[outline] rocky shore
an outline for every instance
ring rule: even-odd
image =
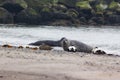
[[[28,24],[41,25],[45,25],[62,26],[72,26],[89,25],[120,25],[120,1],[118,0],[0,0],[0,23],[3,24]]]

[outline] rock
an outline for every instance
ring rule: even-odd
[[[116,15],[120,15],[120,10],[116,10]]]
[[[27,2],[28,6],[34,9],[37,9],[38,10],[44,7],[45,6],[49,6],[47,7],[54,5],[59,1],[57,0],[24,0]]]
[[[18,4],[25,9],[28,7],[28,6],[25,0],[15,0],[15,3]]]
[[[2,45],[2,47],[11,48],[14,46],[7,44],[4,45]]]
[[[0,7],[0,23],[8,24],[9,23],[13,23],[13,18],[11,14],[6,10],[5,9]]]
[[[58,0],[58,3],[61,4],[62,4],[68,7],[68,8],[75,7],[77,0]]]
[[[120,15],[109,15],[108,19],[106,19],[110,22],[108,23],[112,25],[113,24],[120,24]]]
[[[4,0],[4,1],[1,5],[1,7],[5,8],[5,9],[11,13],[15,14],[14,15],[18,13],[24,9],[26,9],[28,7],[27,3],[23,0]]]
[[[109,5],[108,10],[109,8],[109,12],[110,11],[115,15],[120,15],[120,3],[115,1],[112,1]]]
[[[120,0],[114,0],[115,2],[119,2],[120,4]]]
[[[58,3],[61,4],[62,4],[68,7],[69,8],[74,8],[79,7],[83,9],[91,9],[91,5],[88,3],[91,1],[87,0],[86,1],[82,0],[59,0]]]
[[[18,46],[19,49],[25,48],[22,46]]]
[[[28,8],[22,11],[17,15],[15,17],[15,23],[21,23],[24,24],[22,23],[29,24],[39,24],[41,17],[35,10],[31,8]]]
[[[36,47],[31,47],[30,49],[34,50],[38,50],[38,48]]]
[[[112,24],[111,15],[113,19],[113,15],[115,20],[114,22],[113,20],[113,24],[119,24],[119,22],[117,18],[115,18],[115,15],[120,15],[120,0],[0,0],[0,23],[12,23],[31,24],[48,25],[65,25],[70,26],[75,25],[79,25],[84,24],[82,25],[91,24],[97,24],[95,25],[103,24],[104,26],[105,22],[107,24]],[[110,17],[110,21],[109,19]]]
[[[108,7],[108,2],[106,2],[106,0],[103,1],[103,0],[102,1],[98,0],[94,0],[96,1],[92,1],[90,4],[96,15],[100,16],[101,15],[102,16],[104,12],[105,12]]]
[[[60,25],[65,26],[75,26],[76,27],[80,25],[81,24],[79,20],[72,20],[74,21],[70,20],[56,20],[50,23],[49,24],[49,25],[56,26],[62,26]]]
[[[39,49],[42,50],[52,50],[53,48],[51,46],[45,45],[44,44],[40,46]]]
[[[80,17],[80,21],[84,23],[88,22],[87,21],[85,17]]]
[[[104,18],[102,17],[94,17],[89,20],[91,20],[99,25],[103,25],[105,22]]]
[[[108,9],[113,10],[115,10],[120,9],[120,3],[113,1],[109,4],[109,5]]]
[[[108,5],[113,1],[115,0],[104,0],[104,3],[108,4]]]
[[[95,25],[93,26],[97,25],[97,23],[91,19],[88,21],[89,26],[90,25]]]
[[[4,2],[4,0],[0,0],[0,4]]]
[[[74,6],[79,7],[82,9],[91,9],[91,7],[89,3],[89,1],[80,1],[75,3],[77,4]]]
[[[71,26],[72,24],[70,21],[66,20],[56,20],[50,23],[49,24],[49,25],[56,26],[62,26],[60,25],[65,26]]]
[[[69,9],[66,11],[66,15],[67,14],[72,17],[77,18],[79,14],[75,9]]]
[[[107,10],[108,6],[109,5],[105,4],[99,3],[101,4],[96,5],[96,12],[104,12],[105,10],[106,8]]]
[[[52,6],[53,13],[54,12],[66,12],[68,8],[65,6],[61,4],[59,4]]]
[[[56,12],[58,13],[54,12],[44,12],[40,15],[42,15],[42,19],[48,21],[46,20],[50,20],[63,19],[67,20],[71,19],[71,16],[65,13],[61,12],[62,13],[58,12],[60,13]],[[49,16],[49,17],[48,18],[48,16]]]
[[[93,10],[94,9],[95,11],[96,7],[96,4],[97,6],[100,2],[100,0],[93,0],[89,2],[89,3]]]
[[[82,13],[81,16],[84,16],[88,21],[91,17],[95,16],[95,14],[93,10],[89,9],[82,9],[81,12]]]
[[[47,6],[46,6],[42,8],[41,12],[48,12],[48,13],[52,12],[52,11],[51,7]]]

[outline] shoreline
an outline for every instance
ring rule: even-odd
[[[0,23],[0,26],[6,25],[8,28],[8,26],[11,27],[20,27],[24,25],[27,27],[35,26],[33,27],[37,26],[36,27],[40,26],[44,27],[42,26],[47,26],[51,27],[51,26],[55,27],[59,27],[59,28],[64,27],[68,28],[66,27],[71,28],[69,27],[76,28],[80,28],[82,27],[85,28],[83,27],[88,28],[119,28],[120,26],[120,25],[116,24],[114,24],[108,25],[110,24],[106,25],[107,24],[103,25],[100,24],[96,25],[86,24],[82,24],[78,25],[80,24],[67,25],[61,25],[63,24],[59,25],[55,25],[47,24],[48,25],[44,24],[32,24],[18,23],[8,23],[4,24]]]
[[[56,51],[58,50],[50,51],[38,50],[24,49],[10,48],[6,48],[0,47],[0,69],[0,80],[18,80],[22,79],[29,80],[34,80],[34,79],[38,80],[42,79],[43,80],[81,80],[118,80],[120,75],[120,57],[115,56],[99,55],[90,54],[77,52],[77,53],[68,52],[62,51]]]

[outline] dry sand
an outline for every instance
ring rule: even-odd
[[[0,47],[0,80],[120,80],[120,57],[114,56],[101,55],[97,55],[82,53],[73,53],[62,51],[45,51],[39,50],[33,51],[35,50],[26,49],[4,48]]]

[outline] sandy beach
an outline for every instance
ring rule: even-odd
[[[52,51],[36,50],[24,49],[10,48],[6,48],[0,47],[0,80],[119,80],[120,78],[120,57],[115,56],[99,55],[90,54],[84,53],[78,53],[80,52],[74,53],[54,50]]]

